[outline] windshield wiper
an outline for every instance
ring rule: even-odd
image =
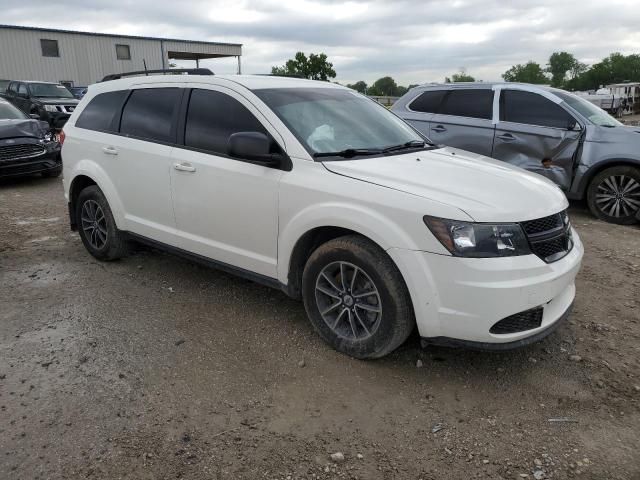
[[[383,150],[377,149],[366,149],[352,148],[348,148],[342,151],[328,152],[318,152],[313,154],[314,159],[315,158],[336,156],[346,158],[351,158],[356,156],[367,155],[374,155],[383,153]]]
[[[427,145],[425,141],[417,140],[414,140],[401,144],[390,146],[383,149],[382,152],[385,153],[402,150],[416,148],[423,148]]]

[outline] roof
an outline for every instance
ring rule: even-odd
[[[93,36],[123,38],[160,41],[191,43],[214,45],[222,45],[239,47],[243,44],[208,41],[179,39],[156,37],[139,36],[115,34],[106,33],[88,32],[68,30],[25,26],[0,24],[0,29],[11,29],[57,33],[64,34],[72,34]]]

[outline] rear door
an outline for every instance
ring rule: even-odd
[[[537,93],[514,89],[502,89],[500,93],[499,112],[499,122],[497,123],[492,155],[496,158],[545,176],[553,181],[565,190],[569,189],[573,175],[573,168],[582,133],[576,119],[559,104]]]
[[[429,138],[436,143],[459,148],[490,157],[493,144],[494,126],[492,121],[494,92],[489,86],[481,88],[457,88],[449,90],[444,97],[436,114],[431,117],[430,124]]]
[[[113,181],[122,202],[127,229],[140,235],[171,245],[176,243],[174,217],[170,183],[171,153],[176,142],[178,113],[182,95],[184,90],[173,84],[154,84],[154,88],[134,88],[123,107],[119,128],[119,136],[110,136],[100,146],[105,170]]]

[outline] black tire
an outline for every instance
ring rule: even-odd
[[[633,208],[640,201],[640,169],[632,166],[618,166],[605,169],[599,173],[591,180],[587,192],[587,201],[589,208],[594,215],[600,219],[610,223],[625,225],[634,224],[637,220],[636,215],[639,207]],[[634,188],[631,192],[624,192],[625,185],[631,185],[631,181],[636,182],[639,186]],[[618,196],[618,208],[615,207],[616,195],[612,185],[623,189]]]
[[[128,251],[128,243],[121,232],[117,228],[107,200],[99,187],[92,185],[81,191],[76,202],[75,211],[76,220],[80,237],[85,247],[93,257],[103,261],[109,261],[118,259],[126,255]],[[96,232],[96,227],[91,228],[91,223],[82,219],[90,219],[90,209],[97,205],[102,213],[102,217],[98,214],[100,225],[99,232]],[[95,232],[95,236],[91,235]]]
[[[302,281],[302,291],[305,308],[313,326],[322,338],[336,350],[356,358],[363,359],[380,358],[390,353],[403,343],[411,333],[415,325],[415,319],[411,301],[406,285],[398,269],[389,256],[375,244],[360,235],[349,235],[332,240],[318,247],[311,255],[305,265]],[[339,299],[335,297],[325,297],[331,301],[342,302],[336,310],[344,311],[349,315],[345,318],[347,334],[342,334],[333,329],[325,319],[321,313],[319,302],[323,299],[324,292],[318,293],[316,287],[327,280],[321,275],[335,264],[341,273],[340,265],[351,265],[359,282],[366,282],[363,290],[372,289],[376,291],[376,295],[356,300],[356,288],[351,291],[348,286],[353,287],[353,275],[345,274],[347,287],[342,284],[346,293]],[[381,313],[372,313],[362,307],[379,307]],[[333,278],[337,282],[342,282],[342,273]],[[358,321],[355,328],[350,322],[351,318]],[[355,301],[360,302],[357,318]],[[348,296],[350,301],[349,308],[345,307]],[[369,315],[376,319],[369,323]],[[365,328],[365,323],[369,326],[370,331]],[[359,339],[357,333],[363,335]],[[364,315],[364,322],[360,320]]]
[[[55,178],[60,176],[62,172],[62,165],[59,166],[52,169],[41,172],[41,175],[46,178]]]

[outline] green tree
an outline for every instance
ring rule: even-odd
[[[445,83],[468,82],[475,82],[475,78],[472,76],[467,74],[465,68],[461,68],[459,72],[452,75],[451,78],[447,77],[445,77]]]
[[[294,58],[287,61],[284,66],[273,66],[271,73],[275,75],[287,75],[298,76],[314,80],[320,80],[327,81],[331,78],[335,78],[336,74],[332,63],[327,61],[327,55],[323,53],[317,54],[311,53],[308,57],[302,52],[297,52]]]
[[[374,82],[369,88],[367,92],[369,95],[380,96],[396,96],[398,86],[395,81],[392,77],[387,76],[379,79]]]
[[[584,64],[582,64],[576,59],[574,55],[563,51],[561,52],[555,52],[550,56],[546,71],[551,74],[551,85],[555,87],[561,87],[565,84],[565,80],[568,72],[572,79],[584,69]]]
[[[363,81],[358,81],[353,84],[348,84],[346,85],[347,87],[357,91],[362,94],[366,94],[368,85]]]
[[[579,74],[567,83],[567,88],[574,90],[587,90],[594,89],[614,83],[619,83],[627,81],[635,82],[640,81],[640,55],[636,54],[626,55],[619,53],[612,53],[600,62],[593,65],[588,69]]]
[[[530,61],[525,64],[520,64],[513,66],[502,75],[503,79],[508,82],[519,82],[537,84],[545,84],[550,80],[545,76],[544,71],[538,63]]]

